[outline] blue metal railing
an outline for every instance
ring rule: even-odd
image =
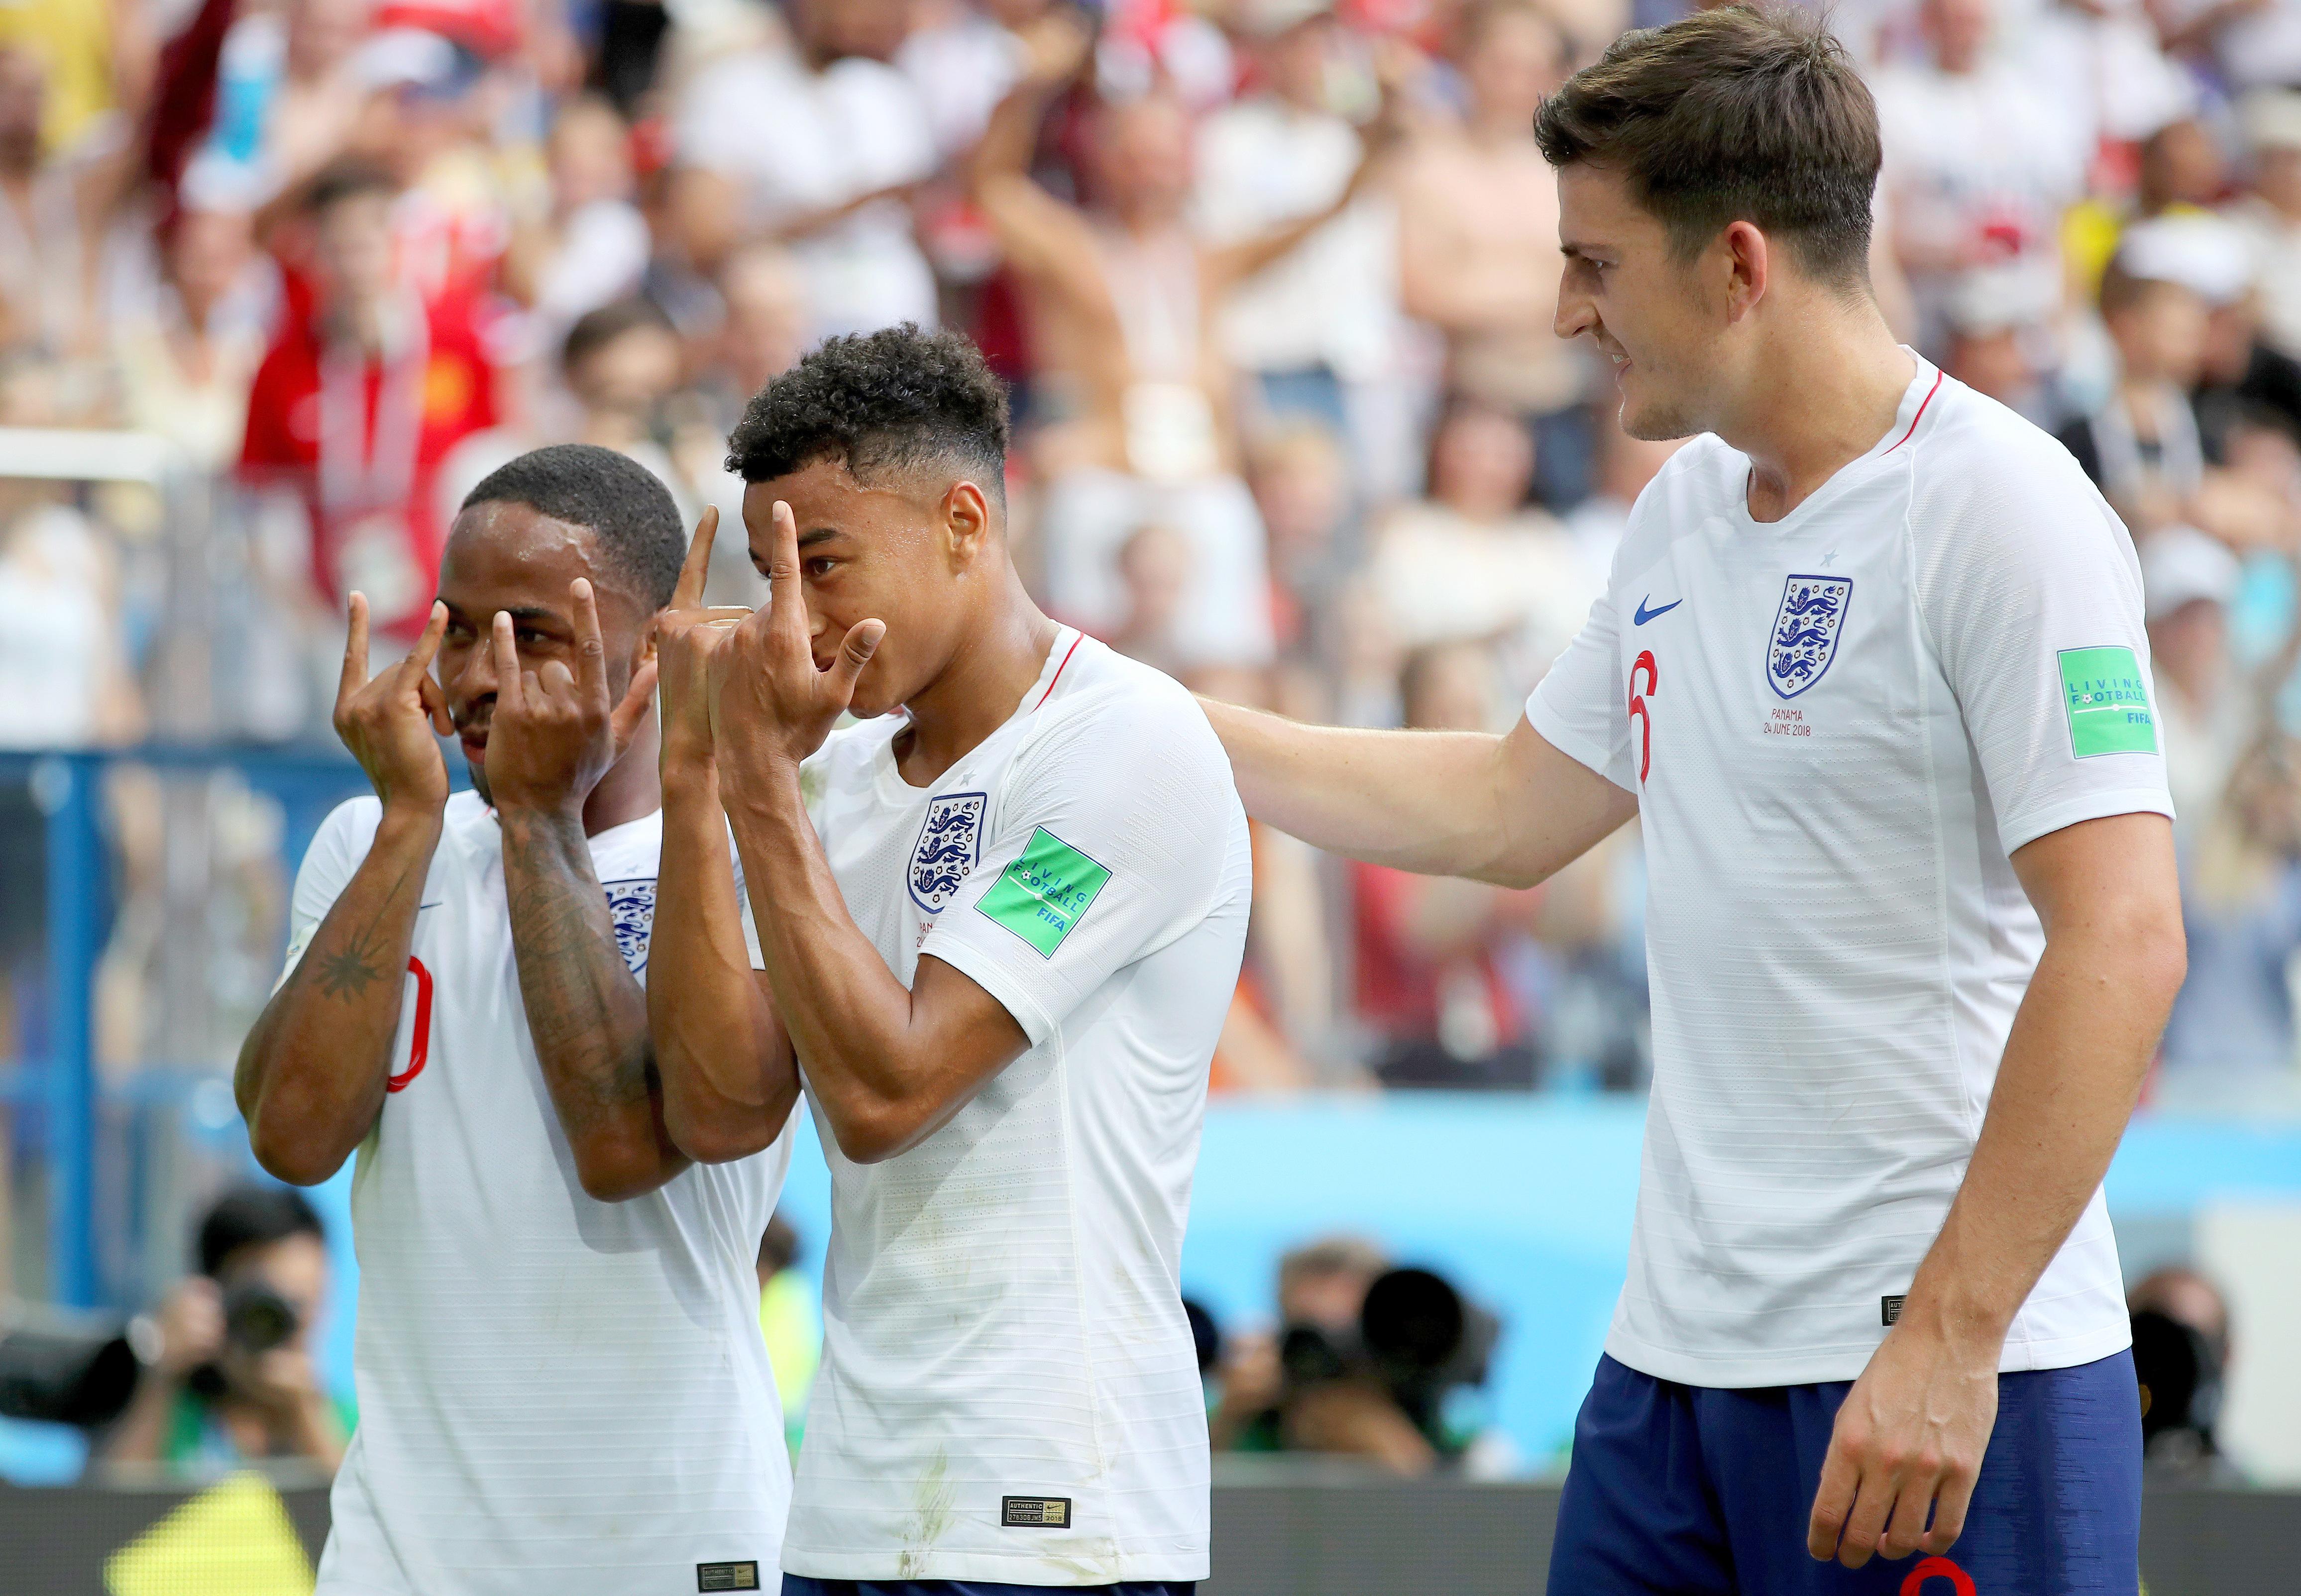
[[[155,745],[113,751],[0,752],[0,781],[28,781],[46,819],[47,1052],[8,1095],[33,1099],[41,1105],[47,1182],[51,1297],[71,1307],[98,1307],[105,1298],[96,1234],[96,1120],[99,1095],[94,1052],[96,982],[105,928],[107,857],[104,809],[105,777],[113,765],[137,765],[170,772],[234,771],[249,788],[280,801],[285,815],[284,861],[291,874],[327,812],[344,798],[368,790],[364,775],[347,756],[324,750]]]

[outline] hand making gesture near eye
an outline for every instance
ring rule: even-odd
[[[435,817],[443,810],[449,790],[448,773],[437,737],[451,735],[454,730],[445,695],[430,672],[448,624],[446,606],[435,603],[427,625],[414,647],[401,661],[368,678],[369,606],[363,593],[349,595],[349,627],[333,721],[337,733],[364,770],[387,811],[403,809]]]
[[[827,668],[818,666],[804,593],[795,520],[788,505],[776,500],[772,511],[773,552],[769,572],[771,604],[735,626],[713,650],[708,664],[711,694],[711,731],[724,772],[745,772],[766,779],[792,772],[815,751],[851,702],[858,679],[885,633],[884,622],[866,618],[847,631]]]
[[[657,618],[657,643],[663,721],[661,765],[665,777],[710,765],[713,749],[707,663],[711,655],[752,611],[740,606],[706,606],[701,604],[720,514],[715,506],[703,509],[670,606]]]
[[[611,696],[593,587],[580,576],[569,586],[578,658],[574,673],[560,659],[547,660],[539,670],[523,670],[515,645],[513,617],[500,610],[494,616],[490,641],[498,686],[488,732],[486,768],[490,799],[498,810],[524,809],[578,814],[598,783],[627,748],[650,708],[657,666],[652,656],[639,664],[619,704]]]

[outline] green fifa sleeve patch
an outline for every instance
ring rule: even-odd
[[[2062,650],[2058,655],[2063,696],[2073,755],[2079,758],[2114,753],[2156,753],[2159,749],[2154,714],[2135,653],[2130,648],[2104,647]]]
[[[1111,876],[1111,871],[1042,828],[1035,828],[1023,852],[1007,866],[977,902],[977,910],[1027,942],[1044,957],[1050,957],[1088,910]]]

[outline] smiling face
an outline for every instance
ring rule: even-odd
[[[1624,179],[1600,167],[1577,163],[1559,171],[1560,245],[1567,257],[1554,328],[1561,338],[1588,335],[1615,366],[1622,428],[1631,438],[1659,440],[1686,437],[1711,428],[1725,353],[1727,266],[1722,242],[1714,242],[1691,262],[1678,259],[1662,221],[1635,200]]]
[[[654,611],[631,590],[628,578],[601,560],[593,531],[543,514],[526,504],[486,501],[464,509],[454,522],[441,564],[439,597],[448,608],[448,623],[436,662],[438,673],[475,788],[489,799],[484,754],[498,686],[491,640],[492,618],[500,611],[512,615],[520,668],[533,672],[555,658],[577,675],[580,664],[570,585],[579,576],[592,582],[605,650],[611,702],[620,702],[633,673],[650,650]]]
[[[950,663],[975,611],[1005,566],[1000,510],[974,481],[891,472],[868,483],[858,480],[841,460],[818,458],[795,472],[747,487],[743,512],[754,567],[766,575],[774,552],[773,505],[788,502],[794,517],[812,652],[818,669],[828,669],[849,630],[865,619],[881,620],[887,632],[859,677],[850,709],[860,719],[893,711],[933,682]]]

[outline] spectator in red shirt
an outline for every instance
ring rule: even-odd
[[[241,457],[242,472],[253,484],[291,489],[302,498],[310,521],[314,581],[325,598],[339,605],[351,589],[365,592],[381,627],[409,639],[418,632],[429,610],[445,528],[434,485],[440,464],[459,441],[497,421],[496,377],[478,326],[477,301],[459,293],[427,305],[405,284],[395,262],[393,217],[397,184],[381,167],[347,162],[321,174],[305,203],[314,238],[308,272],[290,266],[280,326],[254,381]]]

